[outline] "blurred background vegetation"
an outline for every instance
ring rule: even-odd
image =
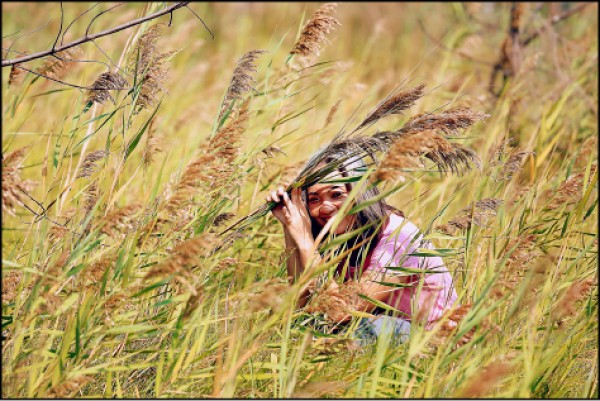
[[[173,13],[170,26],[165,26],[157,40],[158,51],[169,54],[157,102],[135,114],[125,90],[114,96],[116,101],[86,106],[86,91],[36,77],[33,73],[11,78],[11,67],[2,68],[2,151],[3,153],[2,293],[3,335],[3,397],[453,397],[456,396],[597,398],[597,151],[598,84],[598,4],[582,3],[339,3],[334,16],[341,24],[328,34],[315,66],[296,71],[288,57],[304,25],[321,4],[317,3],[191,3]],[[259,221],[214,255],[205,251],[215,245],[208,237],[226,226],[215,228],[216,217],[241,218],[263,203],[264,192],[297,170],[297,164],[325,144],[350,121],[361,118],[401,83],[405,88],[425,83],[427,94],[403,116],[382,121],[376,129],[398,129],[409,117],[428,111],[463,105],[490,115],[455,139],[475,149],[482,159],[482,169],[462,175],[409,174],[408,183],[388,200],[421,228],[446,223],[467,206],[486,198],[500,199],[504,203],[487,225],[473,227],[452,236],[432,231],[432,240],[448,252],[445,259],[458,284],[460,304],[468,305],[456,331],[445,333],[442,326],[428,333],[415,326],[409,343],[394,348],[385,340],[368,349],[355,349],[334,335],[327,339],[313,338],[296,324],[309,317],[293,310],[293,293],[284,291],[277,280],[285,275],[282,231],[270,215]],[[210,172],[220,166],[198,157],[198,152],[214,152],[208,141],[221,130],[217,120],[234,68],[244,54],[258,48],[267,51],[256,59],[255,83],[247,129],[234,140],[240,142],[233,169],[225,176]],[[3,60],[51,48],[61,25],[60,3],[2,2]],[[126,67],[128,54],[143,31],[156,22],[169,23],[169,16],[83,44],[78,60],[60,72],[60,81],[87,88],[109,68]],[[163,217],[158,205],[176,189],[189,163],[205,167],[207,188],[195,184],[191,208]],[[163,3],[126,3],[95,19],[90,32],[96,33],[166,7]],[[147,275],[149,269],[167,266],[179,245],[200,256],[187,273],[155,271],[153,283]],[[117,3],[99,3],[69,28],[64,43],[84,36],[90,20]],[[64,26],[96,3],[63,3]],[[16,174],[27,195],[18,190],[14,195],[4,174]],[[24,64],[31,70],[43,69],[44,58]],[[102,149],[105,153],[94,162],[85,156]],[[126,213],[127,206],[139,205],[134,219]],[[79,168],[89,162],[90,172],[81,176]],[[158,233],[143,227],[159,226]]]

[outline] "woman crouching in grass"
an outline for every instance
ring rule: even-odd
[[[347,241],[340,252],[348,251],[333,273],[343,285],[338,285],[335,280],[328,280],[326,293],[345,305],[345,313],[328,313],[328,320],[340,326],[346,325],[351,319],[348,308],[372,314],[375,317],[362,319],[355,333],[360,339],[371,341],[385,332],[392,332],[395,341],[406,341],[413,318],[423,319],[426,328],[430,328],[455,301],[457,297],[453,285],[452,278],[440,257],[429,257],[410,255],[420,248],[432,249],[432,245],[424,240],[417,227],[404,218],[404,214],[381,199],[353,214],[348,214],[333,228],[332,237],[351,232],[358,234]],[[290,255],[287,261],[287,272],[292,283],[299,279],[308,266],[318,264],[323,256],[315,252],[318,242],[332,227],[333,219],[349,196],[354,184],[347,178],[359,176],[367,169],[363,156],[356,156],[344,149],[333,152],[327,149],[318,153],[309,160],[304,171],[336,166],[326,178],[308,187],[292,189],[289,196],[282,186],[270,193],[266,200],[278,203],[271,211],[284,227],[286,250]],[[312,280],[300,294],[299,305],[304,307],[322,278]],[[358,192],[353,204],[359,204],[378,195],[378,191],[374,186]],[[392,308],[382,308],[365,298],[374,299]],[[307,312],[319,310],[308,307]]]

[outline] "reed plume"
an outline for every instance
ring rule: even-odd
[[[372,124],[386,116],[396,114],[400,114],[405,110],[413,106],[415,102],[423,96],[425,85],[422,84],[406,91],[401,92],[391,96],[379,104],[358,126],[354,131],[357,131],[366,126]]]
[[[581,198],[583,185],[584,185],[585,171],[572,175],[565,181],[554,191],[546,191],[544,194],[552,199],[546,207],[549,210],[554,210],[576,202]],[[589,184],[595,175],[597,169],[597,165],[593,164],[590,169],[590,173],[588,177],[588,182]]]
[[[160,93],[166,92],[165,83],[169,74],[167,63],[168,58],[172,56],[175,52],[161,52],[158,46],[158,41],[166,24],[159,23],[151,26],[141,35],[136,44],[129,53],[129,70],[134,74],[136,83],[140,85],[139,93],[136,105],[136,112],[152,106],[156,104]]]
[[[154,161],[154,156],[158,153],[163,151],[161,146],[161,142],[157,135],[156,131],[155,118],[153,118],[148,128],[148,132],[147,136],[146,145],[143,151],[142,158],[142,162],[146,167]]]
[[[444,135],[457,135],[461,129],[466,129],[476,122],[481,121],[489,117],[490,115],[467,108],[468,107],[460,106],[440,113],[427,113],[416,115],[407,121],[399,132],[404,133],[414,133],[429,130],[441,131]]]
[[[277,279],[266,283],[261,291],[250,296],[248,302],[248,311],[255,312],[266,309],[275,309],[283,302],[284,294],[290,290],[289,284],[281,282]]]
[[[65,75],[68,70],[74,63],[76,58],[82,55],[83,51],[78,47],[72,47],[70,48],[49,56],[47,60],[35,71],[44,76],[59,80]]]
[[[117,209],[101,219],[98,225],[100,228],[100,232],[112,237],[126,234],[133,231],[137,228],[137,223],[135,220],[135,216],[140,212],[142,208],[140,204],[132,204]]]
[[[469,228],[474,224],[478,226],[485,226],[489,220],[495,216],[498,209],[503,202],[502,200],[493,198],[488,198],[477,202],[476,202],[458,212],[456,217],[451,220],[446,224],[438,226],[437,229],[449,235],[455,235],[456,233]]]
[[[144,279],[149,280],[155,278],[160,278],[171,277],[183,285],[193,295],[197,296],[198,292],[192,284],[194,280],[194,276],[191,271],[196,266],[203,260],[201,259],[208,256],[214,244],[214,238],[209,234],[204,234],[194,238],[190,239],[183,242],[174,247],[169,253],[169,257],[164,261],[155,266],[145,275]]]
[[[582,167],[586,165],[589,161],[591,155],[594,155],[596,161],[598,158],[598,139],[596,135],[588,137],[581,146],[580,150],[576,157],[575,166],[578,167]]]
[[[235,215],[235,214],[227,212],[226,213],[222,213],[216,216],[213,222],[213,225],[217,226],[217,227],[232,219]]]
[[[430,124],[426,118],[417,119],[413,126],[405,130],[377,132],[371,136],[356,134],[357,128],[347,133],[341,132],[308,163],[300,171],[286,189],[287,192],[293,187],[306,187],[320,181],[332,172],[357,159],[363,158],[368,165],[376,165],[377,168],[370,181],[393,180],[398,178],[398,169],[424,166],[422,158],[427,158],[436,163],[440,172],[462,173],[474,167],[480,169],[481,163],[478,154],[468,147],[450,142],[434,130],[452,133],[487,116],[464,108],[458,108],[439,118],[432,118],[429,114]],[[400,112],[422,96],[423,86],[419,86],[385,100],[358,126],[373,123],[387,114]],[[232,230],[240,231],[267,213],[275,205],[272,203],[263,205],[244,218],[240,219],[220,234],[224,234]],[[336,160],[323,167],[317,167],[331,156]],[[435,129],[423,131],[418,130],[428,125]],[[385,159],[379,163],[379,153],[385,153]],[[346,155],[340,158],[339,153]]]
[[[515,172],[520,171],[524,163],[526,157],[534,152],[522,151],[518,151],[511,154],[507,160],[503,165],[500,171],[498,178],[502,180],[510,180]]]
[[[327,3],[317,9],[309,21],[305,24],[299,37],[289,54],[294,55],[305,64],[311,63],[315,58],[319,56],[322,47],[327,41],[326,35],[334,29],[336,25],[340,25],[340,23],[333,15],[337,6],[337,3]]]
[[[262,54],[267,51],[261,50],[251,50],[242,56],[239,60],[233,72],[232,78],[221,106],[218,119],[221,122],[226,113],[233,111],[233,103],[238,101],[248,92],[254,90],[255,79],[253,78],[252,73],[256,72],[255,60]]]
[[[83,161],[78,174],[76,178],[83,178],[88,177],[92,174],[98,170],[97,162],[107,156],[109,153],[103,150],[99,150],[90,153],[86,155]]]
[[[459,144],[455,144],[451,143],[434,131],[430,130],[413,135],[405,135],[396,140],[387,154],[385,159],[381,163],[374,175],[374,180],[392,180],[396,179],[401,169],[414,168],[421,168],[425,166],[422,157],[426,157],[436,163],[440,171],[450,171],[454,173],[462,172],[465,169],[470,169],[472,164],[478,167],[480,166],[478,156],[474,151]]]
[[[24,69],[19,68],[20,64],[13,64],[11,68],[8,81],[8,87],[15,86],[19,86],[23,81],[26,75],[27,71],[23,70]],[[17,58],[22,58],[28,54],[24,52],[17,56]]]
[[[31,191],[36,182],[29,180],[23,180],[21,177],[21,167],[23,159],[28,148],[24,147],[2,156],[2,210],[15,217],[15,211],[17,206],[23,206],[24,193]]]
[[[440,320],[443,322],[433,341],[434,347],[441,346],[447,344],[450,339],[457,333],[459,325],[472,308],[472,304],[464,304],[455,308],[448,310]],[[475,327],[458,339],[455,347],[459,347],[464,345],[471,341],[473,337],[476,328]]]
[[[114,103],[117,103],[109,91],[128,89],[126,88],[128,82],[117,72],[105,72],[100,75],[87,91],[87,97],[86,102],[98,103],[102,104],[109,99]]]
[[[92,378],[88,376],[78,376],[69,379],[58,385],[51,388],[46,394],[47,397],[52,398],[56,398],[61,399],[70,398],[74,397],[75,393],[79,390],[86,384],[92,380]]]
[[[333,382],[310,382],[295,390],[291,397],[292,398],[302,399],[303,398],[321,398],[325,395],[330,395],[337,394],[343,391],[348,385],[348,383],[340,381],[335,381]]]
[[[471,378],[464,388],[459,392],[458,397],[461,398],[478,398],[493,391],[498,382],[507,376],[513,369],[512,365],[506,362],[497,361],[489,364],[485,367],[481,373]]]
[[[537,249],[536,240],[537,236],[534,234],[528,234],[509,241],[499,256],[500,260],[509,255],[504,265],[504,268],[497,282],[491,291],[490,296],[495,299],[500,298],[505,295],[507,291],[514,291],[522,281],[528,270],[527,267],[532,266],[534,261],[542,254],[541,250]]]
[[[201,146],[199,155],[186,166],[179,181],[169,195],[165,197],[163,208],[171,214],[182,210],[191,204],[193,199],[203,187],[206,191],[215,191],[231,184],[231,179],[238,179],[236,160],[239,155],[239,149],[241,137],[247,127],[249,119],[249,99],[244,102],[241,108],[227,125],[219,129],[213,138]]]
[[[84,194],[85,200],[84,208],[86,216],[93,209],[97,202],[100,195],[99,188],[97,184],[97,179],[89,185]]]
[[[8,271],[2,274],[2,304],[9,303],[13,301],[18,294],[17,290],[22,279],[23,273],[19,271]]]
[[[308,313],[319,313],[323,314],[325,319],[332,323],[338,323],[342,321],[347,317],[349,312],[358,308],[360,300],[358,293],[363,290],[359,282],[349,281],[336,288],[329,286],[316,293],[312,298],[310,304],[304,309]]]
[[[340,99],[333,105],[329,111],[324,124],[323,128],[325,128],[330,125],[333,120],[333,119],[339,108],[342,99]]]
[[[561,297],[552,311],[552,318],[561,325],[564,319],[575,315],[579,309],[576,304],[588,297],[594,285],[597,284],[597,277],[590,277],[586,279],[574,281],[564,293]]]

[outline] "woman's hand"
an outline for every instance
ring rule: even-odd
[[[266,198],[267,201],[273,201],[278,203],[271,211],[276,218],[281,222],[287,232],[293,240],[296,246],[301,249],[311,249],[314,244],[314,239],[312,235],[310,218],[306,206],[302,200],[301,195],[301,188],[295,188],[291,190],[291,199],[281,185]]]

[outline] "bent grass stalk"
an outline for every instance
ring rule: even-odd
[[[186,58],[187,46],[174,45],[179,22],[164,30],[155,50],[182,49],[171,57],[171,75],[159,109],[134,111],[141,100],[141,81],[133,91],[84,112],[85,95],[29,75],[3,94],[3,155],[48,135],[28,152],[19,177],[44,184],[30,188],[22,198],[39,216],[16,204],[13,215],[3,214],[3,316],[2,327],[3,397],[106,397],[133,398],[221,396],[247,398],[299,396],[405,398],[424,397],[445,398],[474,393],[484,397],[590,398],[597,394],[597,286],[576,287],[597,277],[597,164],[594,154],[584,153],[598,127],[589,99],[597,96],[597,76],[591,53],[596,40],[589,34],[597,23],[591,15],[576,15],[556,26],[556,33],[571,41],[577,24],[578,46],[567,55],[558,41],[553,62],[540,57],[540,68],[519,72],[495,102],[483,99],[470,63],[453,53],[439,49],[439,64],[416,47],[420,32],[404,30],[414,13],[404,12],[375,39],[375,20],[347,29],[352,6],[339,4],[329,47],[317,42],[322,63],[294,70],[286,60],[294,40],[283,32],[280,23],[317,7],[291,3],[285,13],[275,7],[246,11],[262,25],[240,24],[234,35],[226,21],[214,18],[226,38],[214,53],[203,43]],[[398,84],[392,65],[401,76],[417,64],[419,75],[445,80],[451,66],[457,86],[444,85],[419,99],[412,108],[361,127],[365,136],[435,128],[449,140],[472,148],[482,159],[482,171],[465,171],[463,176],[442,175],[432,171],[401,171],[406,182],[371,183],[376,164],[370,165],[354,185],[382,185],[385,198],[402,209],[436,245],[455,280],[462,309],[442,319],[429,332],[415,322],[409,342],[395,347],[384,339],[372,348],[350,349],[343,336],[317,332],[319,318],[295,309],[295,298],[309,279],[332,270],[353,249],[340,249],[291,287],[281,286],[286,274],[282,234],[267,205],[254,209],[281,169],[304,159],[336,133],[352,131],[350,115],[369,116],[379,97]],[[254,73],[258,92],[250,100],[247,130],[240,137],[239,153],[227,167],[240,166],[221,181],[183,199],[190,204],[178,222],[158,211],[168,183],[175,184],[199,144],[217,135],[220,106],[236,60],[255,47],[266,48]],[[180,280],[168,273],[146,282],[143,277],[169,260],[178,246],[225,231],[227,241],[188,258]],[[488,198],[505,201],[484,224],[465,226],[447,235],[433,231],[471,205]],[[350,67],[349,73],[320,78],[332,59],[352,59],[351,49],[369,39],[369,57]],[[90,63],[70,63],[63,80],[90,83],[104,72]],[[434,9],[422,15],[425,26],[442,25],[455,33],[448,39],[459,48],[464,44],[453,22]],[[484,155],[509,134],[518,144],[501,155],[507,165],[491,165]],[[156,128],[164,151],[146,165],[139,142],[149,140]],[[102,45],[107,54],[126,54],[140,31]],[[495,37],[471,20],[460,23],[482,34],[481,49],[495,49]],[[228,16],[234,6],[199,4],[194,12]],[[466,112],[453,102],[445,112],[436,110],[460,97],[492,117]],[[319,182],[338,166],[309,173],[292,186]],[[229,228],[212,224],[226,212],[238,216]],[[403,49],[402,61],[388,50],[392,36]],[[334,250],[336,238],[322,236],[321,249]],[[193,118],[176,127],[179,116],[191,105]],[[526,57],[544,49],[544,40],[525,49]],[[360,16],[360,20],[391,14],[382,3],[377,14]],[[92,166],[88,155],[104,151],[106,157]],[[352,205],[353,192],[343,210],[355,213],[362,205]],[[509,160],[520,152],[533,152],[514,165]],[[481,379],[478,367],[489,366],[489,381]],[[495,5],[492,14],[504,19],[504,5]],[[282,152],[269,155],[261,150],[277,145]],[[28,13],[32,23],[41,22],[38,13]],[[558,79],[552,74],[558,64],[564,74]],[[486,386],[470,387],[476,378]],[[20,19],[16,13],[6,30]],[[363,314],[354,311],[354,325]],[[93,47],[85,57],[97,56]],[[244,103],[235,101],[231,111]]]

